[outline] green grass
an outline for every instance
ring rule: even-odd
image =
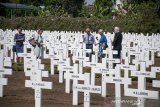
[[[12,70],[15,71],[24,71],[24,67],[23,63],[12,63]]]

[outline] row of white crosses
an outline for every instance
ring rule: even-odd
[[[116,96],[119,96],[115,98],[120,98],[121,94],[120,96],[120,84],[125,84],[125,87],[129,87],[127,85],[130,84],[131,84],[131,79],[128,78],[127,80],[126,76],[124,77],[126,78],[117,78],[121,75],[120,74],[112,73],[115,74],[115,79],[114,77],[110,77],[110,79],[102,78],[103,79],[107,82],[110,83],[115,83],[116,85],[116,91],[115,89],[116,93]],[[79,91],[85,91],[83,92],[87,93],[87,90],[91,90],[88,92],[92,92],[91,88],[92,89],[94,89],[89,87],[89,85],[87,88],[86,84],[80,85],[77,84],[76,86],[74,83],[73,88],[73,90],[75,89]],[[89,94],[85,94],[84,97],[84,106],[88,107],[90,103],[88,102],[90,101],[89,98],[90,98]],[[75,94],[73,94],[73,101],[74,102],[76,103],[73,103],[75,106],[77,102],[76,100],[78,99],[74,97],[75,96],[77,95]],[[125,66],[125,65],[121,68],[125,69],[129,69],[130,68],[129,66]],[[100,91],[96,92],[99,93],[97,92],[101,93],[101,89],[100,88],[96,88]],[[157,91],[155,95],[152,95],[156,98],[157,98],[156,96],[158,95]],[[131,70],[134,69],[135,71],[136,67],[131,67]],[[116,103],[116,106],[120,106],[120,104],[118,103]],[[78,78],[82,77],[84,76],[75,76]],[[129,81],[128,82],[126,86],[126,84],[125,80]],[[68,77],[69,79],[69,76],[65,76],[66,79]],[[126,71],[127,73],[125,73],[125,75],[129,73]],[[73,93],[76,92],[74,91],[73,91]],[[127,61],[128,62],[126,59],[125,62]],[[119,70],[117,69],[116,69],[117,71]],[[142,99],[144,98],[139,98]],[[116,99],[119,100],[121,99]],[[85,80],[84,81],[85,83]]]
[[[52,32],[48,31],[44,31],[43,36],[45,40],[49,40],[49,41],[48,43],[54,42],[53,41],[53,37],[55,40],[55,44],[60,44],[66,42],[64,43],[70,44],[69,42],[73,43],[77,41],[80,42],[83,34],[82,32],[67,32],[61,31],[63,32],[56,31]],[[150,50],[157,50],[158,53],[160,53],[159,48],[160,50],[159,43],[160,42],[155,42],[160,40],[159,38],[159,34],[152,34],[152,36],[146,36],[142,34],[136,34],[124,33],[124,38],[129,42],[127,43],[132,42],[137,42],[137,41],[141,42],[143,40],[144,43],[140,43],[142,44],[146,44],[148,41],[150,46],[149,45]],[[13,39],[16,32],[14,29],[14,31],[10,30],[5,30],[7,31],[0,30],[1,35],[0,37],[5,39],[5,43],[10,44],[9,42],[11,42],[11,45],[13,45]],[[25,30],[23,31],[25,34],[26,40],[27,42],[29,38],[34,34],[36,34],[36,31],[32,30]],[[107,33],[107,36],[109,36],[113,34]],[[93,32],[94,35],[97,33]],[[44,44],[47,45],[47,43]],[[8,38],[10,39],[7,39]],[[45,48],[46,50],[46,47]],[[153,48],[155,49],[152,49]]]
[[[11,58],[9,57],[5,57],[4,54],[4,50],[0,50],[0,97],[3,97],[3,86],[8,84],[8,79],[3,76],[7,75],[11,75],[12,73],[12,71],[11,66],[12,68]],[[8,67],[10,68],[5,68]]]
[[[13,55],[12,48],[14,44],[14,36],[12,36],[16,33],[14,32],[13,32],[10,30],[8,30],[4,31],[0,29],[0,47],[4,47],[3,48],[5,54],[3,54],[7,57],[11,57],[11,59],[13,59]]]
[[[145,62],[147,66],[153,64],[154,55],[153,57],[152,55],[152,64],[151,62],[148,58],[149,58],[149,51],[151,51],[155,52],[159,51],[159,48],[157,44],[153,44],[153,40],[152,43],[148,45],[147,43],[148,43],[150,39],[148,39],[150,37],[146,37],[142,35],[138,36],[136,33],[134,36],[129,34],[124,34],[128,36],[124,36],[125,40],[122,53],[124,56],[125,64],[123,65],[121,64],[113,68],[113,63],[119,63],[121,59],[117,59],[113,58],[113,54],[117,54],[117,52],[116,51],[112,51],[111,46],[109,43],[109,47],[105,52],[106,56],[103,60],[102,58],[102,63],[97,63],[97,57],[93,55],[92,57],[92,61],[88,63],[88,57],[86,57],[86,52],[90,52],[90,50],[85,49],[85,45],[81,43],[82,41],[81,32],[72,32],[74,33],[68,32],[46,32],[48,31],[44,32],[44,45],[45,49],[44,54],[44,58],[48,58],[52,59],[51,62],[52,68],[51,72],[53,76],[54,72],[53,65],[58,65],[59,75],[59,82],[62,83],[63,81],[63,77],[66,81],[66,85],[65,90],[66,88],[66,93],[70,93],[70,80],[73,80],[73,105],[77,105],[78,103],[78,92],[80,91],[85,93],[84,96],[84,105],[85,107],[89,107],[90,105],[90,94],[88,93],[97,93],[102,94],[103,97],[106,97],[107,93],[107,83],[114,83],[116,87],[115,90],[117,100],[121,100],[121,93],[120,84],[124,84],[124,89],[126,90],[124,91],[132,90],[128,88],[128,85],[131,84],[131,78],[130,80],[128,73],[130,69],[131,71],[131,76],[135,76],[133,72],[137,72],[138,65],[143,66],[146,70],[146,67],[140,62]],[[102,74],[102,82],[101,86],[96,86],[95,83],[95,73],[99,73]],[[74,63],[72,67],[70,63],[71,62],[67,54],[63,55],[64,53],[68,53],[68,49],[69,50],[74,53],[73,54],[73,61]],[[31,76],[31,81],[35,81],[35,77],[39,78],[38,81],[40,81],[43,76],[47,76],[43,72],[39,75],[35,76],[34,71],[32,78]],[[91,67],[91,80],[90,78],[90,74],[87,73],[83,73],[83,67],[84,67],[87,66]],[[130,59],[128,59],[131,55],[135,55],[136,57],[133,62],[136,65],[129,65],[130,61]],[[125,73],[124,77],[120,77],[120,69],[125,69],[124,73]],[[30,68],[31,69],[36,68],[37,71],[39,71],[37,69],[43,69],[43,67],[25,66]],[[139,83],[145,85],[145,81],[141,81],[145,80],[139,76],[138,77],[142,79],[140,82],[138,79],[138,86],[140,84]],[[156,92],[152,92],[156,95],[152,96],[148,96],[147,99],[148,98],[152,97],[157,98],[158,93]],[[138,90],[145,91],[145,87],[138,87]],[[84,80],[84,84],[78,84],[79,79],[80,80]],[[140,96],[133,95],[129,95],[125,93],[125,95],[137,97],[139,97]],[[116,103],[116,107],[121,106],[121,104],[120,103]],[[132,41],[134,43],[133,47],[129,46]],[[113,38],[112,34],[106,34],[111,38]],[[45,54],[47,49],[49,49],[49,54]],[[145,100],[143,99],[147,97],[141,96],[142,97],[138,99]],[[152,76],[148,76],[155,78],[154,72],[153,74],[152,72]],[[32,65],[32,64],[28,62],[33,61],[29,59],[28,60],[27,62]],[[30,76],[31,75],[26,72],[26,76]],[[80,63],[79,64],[75,64],[76,60]],[[27,35],[32,33],[34,31],[30,31]],[[139,70],[145,72],[144,68]],[[97,53],[96,48],[94,50],[96,54]],[[29,55],[25,54],[28,52],[24,52],[24,55]],[[37,105],[41,105],[40,103],[36,103]],[[29,44],[26,43],[27,48]],[[158,83],[154,81],[155,85],[156,84]],[[129,54],[126,57],[125,54]],[[107,62],[108,66],[105,66]],[[39,97],[39,101],[36,102],[40,102],[40,98]],[[40,92],[39,89],[35,88]],[[148,47],[143,47],[146,45]],[[143,50],[146,48],[148,50]],[[143,54],[145,56],[142,58]],[[37,94],[38,96],[42,94]],[[69,35],[73,35],[74,36],[69,36]],[[143,104],[140,105],[143,107]],[[141,74],[145,75],[145,73]],[[28,86],[32,87],[31,85]],[[153,39],[154,35],[153,37],[151,39]],[[155,38],[154,41],[156,41]],[[40,63],[39,60],[38,63]],[[159,37],[158,35],[157,38]],[[145,41],[140,41],[143,40]],[[64,77],[63,75],[64,72]]]
[[[30,87],[35,90],[35,107],[40,107],[42,106],[41,102],[42,104],[42,89],[52,89],[52,82],[42,81],[42,77],[49,77],[49,73],[48,71],[44,71],[44,66],[45,65],[41,64],[41,60],[40,59],[36,59],[36,56],[32,53],[34,52],[29,53],[25,52],[27,53],[21,53],[18,55],[24,57],[24,68],[25,76],[29,76],[30,78],[30,80],[25,80],[25,87]]]
[[[108,63],[109,70],[104,67],[105,68],[101,69],[97,66],[99,65],[100,67],[101,65],[93,61],[91,62],[87,62],[87,58],[85,56],[85,52],[87,52],[84,47],[83,49],[80,48],[84,45],[78,45],[79,48],[75,47],[76,49],[75,54],[76,52],[75,56],[73,56],[74,61],[77,60],[81,63],[79,63],[79,68],[78,70],[74,70],[78,67],[74,67],[77,65],[75,64],[74,66],[70,66],[70,64],[66,65],[66,63],[62,63],[65,65],[57,64],[60,66],[58,68],[62,67],[62,69],[58,71],[60,71],[61,79],[59,80],[63,80],[62,78],[63,73],[61,73],[61,70],[64,71],[62,70],[66,71],[64,75],[64,77],[66,80],[66,93],[69,93],[70,91],[70,82],[69,82],[72,78],[73,82],[73,105],[77,105],[78,103],[78,99],[77,92],[80,91],[87,93],[85,94],[84,95],[84,106],[88,107],[90,104],[90,92],[97,93],[102,93],[102,96],[106,96],[106,83],[114,83],[116,86],[115,90],[116,94],[116,100],[120,100],[121,96],[121,93],[120,84],[124,84],[125,89],[129,88],[128,87],[128,84],[131,84],[131,80],[132,79],[128,78],[128,70],[136,70],[136,67],[134,66],[129,66],[127,59],[126,57],[125,62],[127,65],[128,66],[124,65],[120,66],[121,69],[126,69],[124,78],[121,78],[119,74],[120,73],[119,68],[113,69],[113,63],[119,63],[120,61],[120,59],[114,59],[112,55],[114,55],[110,47],[106,53],[108,57],[105,58],[109,60],[105,60],[103,59],[102,65],[104,63],[103,67],[104,66],[105,66],[105,63]],[[90,74],[83,74],[83,70],[81,69],[85,66],[89,66],[94,69],[97,69],[93,67],[96,66],[99,71],[103,73],[102,78],[103,84],[102,82],[102,87],[105,87],[105,88],[100,89],[102,88],[100,86],[94,90],[93,89],[95,88],[90,88],[95,86],[93,80],[94,80],[94,76],[91,72],[91,82],[90,79],[88,81],[89,76],[85,79],[85,75],[89,75]],[[78,84],[78,80],[83,80],[85,84]],[[116,103],[116,107],[121,106],[121,104],[120,103]],[[139,61],[141,57],[138,58],[133,61]],[[139,52],[139,54],[140,54],[139,49],[134,52]],[[59,57],[59,60],[64,59],[61,57]],[[107,73],[112,76],[107,76],[106,77]],[[129,56],[133,54],[128,54],[130,55]],[[134,54],[136,54],[137,53],[132,53]],[[85,50],[84,51],[84,52],[81,51]],[[138,55],[141,56],[143,56],[142,55]],[[119,71],[119,73],[117,73],[118,71]],[[127,82],[127,83],[125,82],[126,80]],[[116,51],[115,54],[117,53]],[[145,53],[140,53],[143,54]],[[146,58],[148,58],[147,56]],[[144,57],[143,59],[145,59]],[[108,52],[110,53],[107,53]],[[76,71],[78,72],[75,72]],[[96,91],[97,90],[99,91]]]
[[[71,65],[70,62],[69,58],[65,58],[67,59],[65,61],[64,59],[61,55],[59,56],[54,54],[56,50],[57,51],[60,51],[58,50],[63,51],[60,53],[64,53],[64,50],[65,46],[64,48],[60,48],[60,44],[56,44],[56,46],[54,47],[49,47],[49,53],[50,55],[48,56],[52,57],[54,62],[54,64],[58,65],[59,75],[59,82],[62,83],[63,81],[63,74],[65,70],[64,78],[66,79],[66,89],[65,87],[66,93],[70,93],[70,80],[73,79],[73,84],[78,83],[78,80],[86,80],[84,79],[85,75],[81,72],[83,72],[83,61],[84,61],[88,60],[83,56],[86,54],[87,50],[85,50],[85,48],[81,48],[85,46],[86,45],[78,45],[79,49],[78,47],[75,51],[75,57],[73,57],[75,63],[75,60],[78,60],[79,62],[79,68],[77,64],[74,64],[74,66],[69,66]],[[78,103],[78,92],[76,92],[73,96],[75,100],[74,102],[73,100],[73,104],[77,105]],[[54,60],[55,59],[58,58],[57,62],[56,60]],[[84,50],[84,53],[83,51]],[[78,73],[79,72],[81,73]]]
[[[90,66],[92,70],[93,69],[91,73],[91,78],[92,78],[90,81],[90,74],[85,73],[84,75],[80,69],[78,74],[78,70],[73,71],[73,67],[65,67],[64,70],[66,69],[66,71],[69,71],[64,74],[64,76],[65,80],[66,78],[66,89],[66,93],[70,92],[70,88],[67,88],[67,87],[71,87],[70,86],[69,82],[71,78],[73,81],[73,105],[77,105],[78,103],[78,99],[77,97],[78,91],[84,92],[84,105],[85,107],[89,107],[90,105],[90,94],[88,93],[97,93],[101,94],[102,90],[105,90],[102,92],[104,93],[106,92],[106,88],[105,87],[102,89],[101,86],[95,86],[95,81],[94,83],[95,78],[95,74],[98,70],[98,73],[104,73],[104,75],[108,73],[110,74],[112,73],[112,75],[115,74],[114,69],[113,72],[107,72],[110,71],[105,67],[106,65],[106,63],[96,63],[94,59],[94,55],[92,55],[92,60],[93,58],[92,62],[87,62],[86,58],[85,57],[85,53],[87,50],[82,53],[82,51],[80,51],[85,49],[79,49],[80,55],[79,53],[80,57],[79,55],[80,63],[82,60],[84,65],[85,66],[81,65],[79,67]],[[78,80],[83,80],[84,82],[84,84],[78,84]],[[114,63],[118,63],[119,62],[113,61]],[[103,62],[106,62],[104,58]],[[113,62],[111,67],[113,68]],[[101,69],[95,69],[99,67]],[[111,52],[110,55],[110,57],[114,58],[111,56]],[[106,78],[104,76],[104,78],[102,80]],[[107,94],[103,95],[106,96],[106,95]],[[95,70],[96,72],[93,71]]]
[[[116,54],[116,51],[112,51],[110,47],[107,51],[106,49],[106,55],[109,56],[103,59],[102,58],[102,62],[103,66],[98,66],[100,67],[96,66],[91,72],[91,75],[94,75],[90,77],[94,79],[91,80],[94,81],[95,74],[93,73],[98,73],[102,74],[102,97],[106,97],[107,93],[107,83],[111,83],[115,84],[115,93],[116,93],[115,95],[116,101],[119,101],[118,103],[116,102],[116,107],[120,107],[121,106],[120,102],[121,98],[121,91],[120,84],[125,84],[125,86],[126,86],[131,83],[131,79],[125,76],[124,78],[120,77],[120,69],[117,67],[116,66],[114,70],[113,65],[113,63],[120,63],[120,59],[117,59],[113,58],[113,54]],[[106,62],[107,64],[108,62],[108,67],[106,67]],[[103,63],[104,61],[105,63]]]
[[[157,73],[153,72],[146,71],[146,62],[144,61],[140,61],[140,70],[138,71],[131,71],[131,76],[137,76],[138,78],[138,89],[131,89],[129,88],[125,89],[125,95],[127,96],[138,97],[138,103],[139,101],[138,106],[140,107],[144,107],[145,98],[152,99],[158,99],[159,97],[159,92],[157,91],[146,90],[146,77],[152,78],[156,78],[156,74]]]
[[[70,93],[71,89],[70,88],[70,83],[71,81],[69,80],[73,80],[73,103],[71,104],[76,105],[78,105],[78,92],[84,92],[84,105],[85,107],[89,107],[90,105],[90,93],[99,93],[100,95],[101,91],[101,86],[96,86],[91,84],[90,73],[83,73],[85,74],[78,73],[79,69],[78,71],[78,64],[74,64],[73,66],[63,66],[62,69],[66,71],[64,75],[65,83],[65,91],[66,93]],[[84,81],[84,84],[78,84],[78,80],[79,82],[80,80]]]
[[[75,53],[73,57],[73,59],[74,65],[72,66],[65,66],[61,68],[65,71],[66,71],[64,75],[64,78],[66,82],[65,81],[66,88],[65,86],[66,92],[66,93],[70,93],[70,80],[73,80],[73,105],[78,105],[78,92],[84,92],[84,105],[85,107],[89,107],[90,105],[90,93],[101,93],[101,86],[96,86],[91,84],[90,75],[89,73],[83,73],[83,67],[91,65],[95,66],[93,65],[95,64],[91,62],[87,62],[89,61],[89,58],[86,57],[86,53],[92,51],[89,49],[85,49],[85,44],[81,44],[81,42],[75,50],[74,49]],[[84,81],[84,84],[78,84],[78,80],[79,81],[82,80]],[[75,63],[77,59],[78,63],[79,62],[78,64]],[[93,56],[92,59],[94,59]]]
[[[42,77],[47,77],[49,76],[49,72],[48,71],[44,71],[44,66],[45,65],[41,64],[41,60],[36,58],[35,54],[34,56],[33,47],[29,45],[28,45],[27,41],[24,45],[24,51],[23,53],[19,53],[18,56],[23,57],[24,61],[24,68],[25,76],[29,76],[30,78],[30,80],[26,80],[25,83],[25,87],[30,87],[35,90],[35,107],[40,107],[42,106],[41,102],[42,104],[41,98],[42,100],[42,89],[52,89],[52,82],[50,82],[42,81]],[[29,53],[28,54],[27,49],[31,48],[31,52]]]
[[[138,50],[139,49],[135,50],[134,51],[132,54],[128,54],[130,55],[134,55],[138,54],[139,56],[139,58],[135,57],[136,59],[132,62],[134,62],[136,66],[140,65],[140,69],[139,71],[131,70],[131,76],[138,76],[138,89],[131,89],[126,87],[124,91],[126,96],[129,96],[138,97],[138,106],[140,107],[144,107],[145,102],[145,98],[152,99],[156,99],[160,98],[157,96],[159,95],[158,91],[156,91],[146,90],[146,77],[155,78],[156,78],[156,74],[153,72],[147,72],[146,70],[146,66],[148,66],[152,64],[154,64],[152,63],[154,62],[150,63],[149,58],[149,50],[146,49],[150,48],[148,46],[148,44],[146,44],[146,48],[143,48],[145,45],[141,47],[142,46],[139,46],[141,44],[138,44],[138,46],[144,49]],[[126,49],[123,50],[126,51]],[[130,50],[129,51],[130,53]],[[136,54],[133,54],[134,53]]]
[[[133,77],[134,76],[136,75],[132,74],[132,73],[136,71],[137,73],[136,68],[136,66],[129,66],[127,57],[125,60],[125,61],[127,65],[122,66],[122,67],[120,68],[125,70],[125,76],[124,78],[120,78],[120,74],[114,73],[112,74],[115,74],[115,77],[111,77],[107,78],[108,79],[102,77],[102,79],[106,80],[106,82],[111,83],[115,83],[116,85],[116,98],[120,98],[115,100],[120,100],[121,97],[120,92],[121,94],[120,89],[120,84],[124,84],[125,86],[125,90],[127,90],[127,92],[130,92],[128,88],[128,85],[131,84],[131,80],[132,79],[128,78],[128,70],[130,70],[133,72],[131,73]],[[139,100],[138,101],[142,101],[141,100],[143,101],[142,103],[140,102],[140,105],[138,106],[143,107],[144,107],[144,102],[144,98],[154,99],[158,99],[158,97],[159,99],[158,94],[159,96],[158,91],[148,91],[148,90],[146,91],[144,86],[143,85],[146,85],[145,81],[140,81],[145,79],[143,78],[138,77],[141,79],[138,80],[139,88],[138,87],[137,91],[145,91],[146,94],[147,92],[148,97],[141,95],[143,96],[138,96],[134,95],[137,97],[141,97],[137,99]],[[140,55],[140,59],[137,58],[136,60],[138,60],[135,62],[140,62],[140,64],[141,68],[145,68],[143,69],[142,70],[142,75],[145,75],[145,70],[143,70],[147,68],[143,65],[145,64],[141,65],[141,61],[147,63],[150,61],[146,58],[149,58],[149,53],[148,55],[149,51],[148,50],[144,50],[147,52],[145,53],[142,48],[142,52],[138,54],[142,54]],[[148,75],[151,74],[153,75],[149,76],[147,77],[155,78],[155,75],[152,73],[148,73],[147,71]],[[147,56],[143,58],[141,58],[143,54],[147,54]],[[121,104],[117,103],[116,102],[116,107],[121,106]],[[117,71],[120,69],[115,68],[117,69],[113,69]],[[147,66],[151,65],[151,63],[145,65],[147,65]],[[142,85],[144,87],[140,87],[141,83]],[[129,96],[134,96],[133,94]],[[157,84],[157,82],[153,83],[156,84]],[[110,70],[111,72],[109,73],[112,73],[112,71]],[[136,93],[138,92],[134,92],[134,94]],[[146,61],[144,60],[147,59]],[[118,73],[120,73],[119,71]],[[103,76],[105,76],[104,74]],[[103,94],[103,91],[102,92]]]

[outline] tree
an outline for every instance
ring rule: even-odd
[[[0,3],[5,3],[9,2],[9,0],[0,0]]]
[[[45,0],[44,4],[45,4],[46,7],[48,7],[53,11],[60,11],[63,7],[63,0]]]
[[[112,1],[110,0],[95,0],[94,7],[94,15],[100,17],[107,16],[111,11],[112,5]]]
[[[63,0],[63,4],[64,8],[68,13],[69,15],[70,13],[73,17],[77,17],[81,11],[82,9],[83,4],[84,6],[84,0]]]
[[[45,8],[46,6],[45,11],[50,11],[51,14],[55,16],[60,16],[65,15],[66,11],[65,13],[63,5],[63,0],[45,0],[44,2]]]

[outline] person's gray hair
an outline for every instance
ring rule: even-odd
[[[99,33],[103,33],[103,29],[99,29],[98,33],[99,31]]]
[[[91,31],[90,28],[86,28],[86,32],[90,32]]]
[[[115,27],[114,29],[117,33],[118,32],[120,31],[119,27]]]

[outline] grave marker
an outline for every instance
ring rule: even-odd
[[[2,52],[5,50],[0,50],[0,97],[3,97],[3,85],[7,85],[8,81],[8,79],[3,77],[5,76],[3,75],[11,75],[12,73],[12,69],[10,68],[4,68],[7,67],[11,67],[12,66],[11,63],[11,59],[8,57],[4,57],[4,53]]]
[[[99,93],[100,95],[101,91],[101,86],[90,85],[90,74],[88,73],[83,74],[85,75],[84,84],[73,84],[73,105],[77,105],[78,103],[78,92],[84,92],[84,107],[90,107],[90,93]]]
[[[63,80],[64,74],[64,70],[63,72],[62,66],[70,66],[70,58],[66,58],[66,60],[61,60],[57,61],[59,73],[59,83],[63,83],[63,82],[64,78]]]
[[[70,80],[76,78],[77,79],[81,77],[81,76],[75,74],[79,74],[77,73],[78,71],[78,64],[74,64],[73,66],[62,66],[62,70],[66,72],[64,73],[65,85],[65,91],[66,93],[70,93]]]
[[[25,80],[25,87],[30,87],[34,89],[35,91],[35,107],[41,107],[42,90],[43,89],[52,89],[52,83],[50,82],[42,81],[42,79],[43,73],[42,73],[43,71],[38,69],[38,66],[36,66],[40,64],[37,64],[40,62],[36,60],[35,60],[32,65],[33,68],[31,72],[32,72],[30,76],[31,76],[31,80]]]
[[[133,89],[129,88],[125,89],[125,95],[127,96],[138,97],[138,103],[139,105],[137,106],[141,107],[144,107],[145,98],[152,99],[158,99],[158,95],[159,95],[158,91],[156,91],[146,90],[146,77],[153,78],[155,78],[156,77],[155,72],[146,72],[146,69],[145,62],[141,61],[140,64],[140,71],[131,71],[131,76],[137,76],[138,78],[138,89]]]
[[[160,88],[160,80],[153,80],[152,82],[152,86],[158,88]],[[155,73],[160,72],[160,67],[151,67],[151,72],[157,72]]]
[[[131,79],[129,78],[122,77],[120,76],[121,72],[119,68],[120,67],[115,67],[112,72],[116,73],[115,74],[115,76],[113,77],[109,76],[109,77],[105,75],[102,75],[102,87],[105,86],[103,85],[107,83],[111,83],[115,84],[115,93],[116,107],[121,107],[121,86],[120,88],[121,84],[127,85],[131,84]],[[103,91],[106,91],[103,87],[102,90],[103,93],[106,93],[104,92]],[[103,97],[105,97],[104,95]]]

